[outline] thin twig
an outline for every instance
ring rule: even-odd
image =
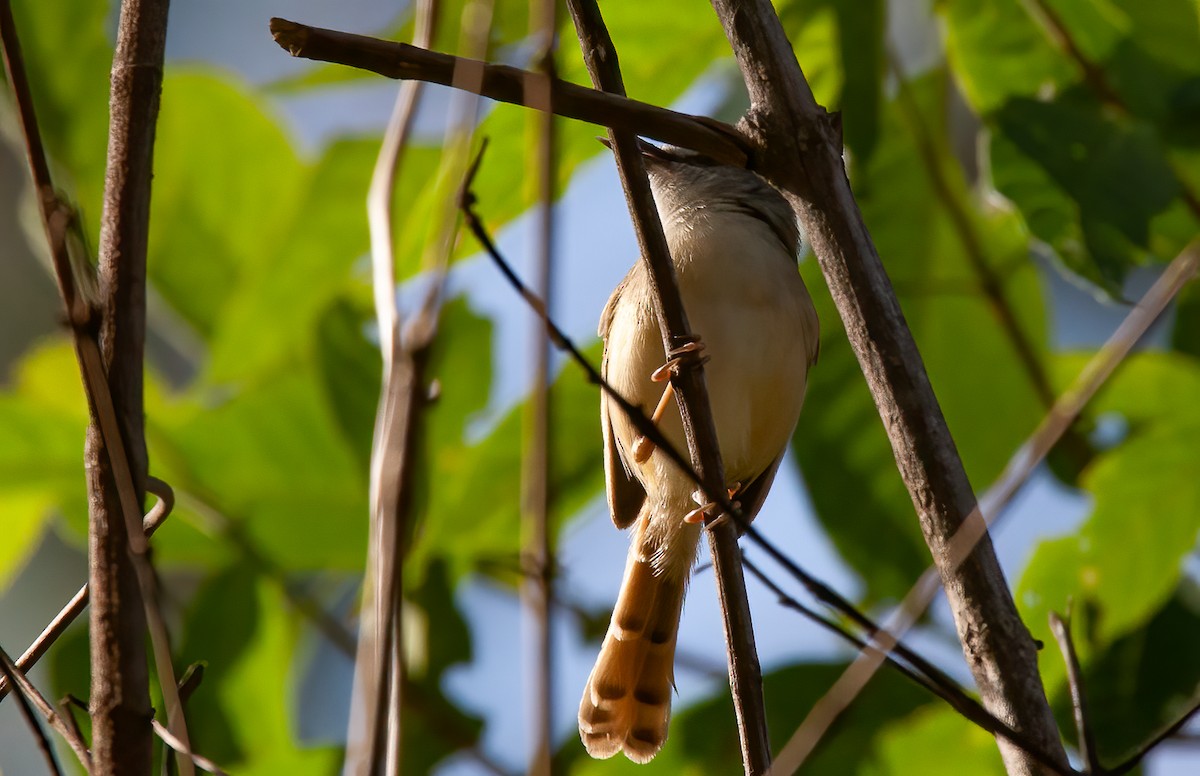
[[[30,703],[23,690],[19,690],[16,694],[19,709],[36,741],[49,770],[55,776],[62,776],[62,772],[50,742],[34,713]],[[17,683],[14,672],[18,670],[16,665],[12,663],[7,654],[0,650],[0,672],[11,686]]]
[[[666,142],[695,149],[727,163],[743,166],[748,158],[736,132],[726,124],[710,119],[677,112],[554,78],[551,102],[553,112],[560,116],[631,131]],[[461,58],[395,42],[313,27],[273,17],[269,25],[276,42],[294,56],[345,65],[373,72],[390,78],[413,79],[463,88],[453,81],[455,68],[461,66]],[[529,105],[524,85],[531,73],[509,66],[471,62],[483,74],[474,93],[495,100],[545,110],[546,105]]]
[[[727,650],[731,694],[737,722],[743,765],[747,774],[763,774],[772,762],[760,671],[737,539],[737,524],[728,520],[716,520],[716,515],[705,518]],[[653,307],[661,332],[665,353],[691,339],[691,330],[681,299],[674,267],[634,133],[610,126],[609,137],[652,292]],[[712,501],[726,491],[724,469],[702,364],[694,362],[672,371],[671,379],[692,464],[702,483],[702,492]],[[567,0],[593,86],[604,91],[625,95],[617,53],[595,0]]]
[[[549,526],[551,468],[553,460],[550,430],[549,342],[545,323],[537,318],[533,339],[532,389],[524,420],[521,510],[522,545],[525,562],[535,573],[523,576],[519,595],[527,618],[530,647],[526,652],[525,666],[530,673],[529,716],[532,744],[528,772],[537,776],[550,776],[552,769],[553,725],[553,680],[554,662],[552,630],[553,571],[555,564]],[[530,0],[531,35],[537,43],[537,71],[526,76],[524,104],[535,106],[530,162],[537,182],[534,249],[534,291],[548,310],[551,306],[554,229],[554,208],[557,148],[553,107],[556,43],[556,2],[552,0]]]
[[[1104,772],[1098,758],[1095,739],[1090,724],[1090,717],[1086,697],[1083,674],[1073,642],[1070,630],[1070,623],[1054,612],[1049,613],[1049,625],[1061,651],[1066,666],[1082,763],[1083,774],[1095,774]]]
[[[1184,714],[1179,717],[1177,721],[1166,727],[1146,743],[1132,756],[1117,766],[1106,771],[1106,776],[1122,776],[1131,771],[1154,749],[1160,744],[1174,736],[1195,716],[1200,712],[1200,699],[1197,699]]]
[[[87,745],[76,733],[77,727],[73,728],[64,723],[61,717],[53,707],[28,679],[24,672],[20,670],[5,651],[0,647],[0,661],[6,678],[18,688],[18,695],[26,702],[37,708],[48,724],[66,740],[88,773],[92,773],[92,757]]]
[[[28,672],[53,644],[67,629],[89,604],[89,588],[86,582],[75,595],[17,660],[17,666],[23,671]],[[168,484],[156,477],[147,477],[147,491],[157,496],[158,500],[143,520],[143,529],[147,537],[151,536],[171,513],[174,503],[174,493]],[[6,678],[0,681],[0,701],[6,696],[11,686]]]
[[[229,775],[211,760],[192,751],[157,720],[152,720],[153,731],[160,739],[183,758],[205,771],[221,776]]]
[[[392,214],[396,180],[422,90],[419,82],[402,83],[376,161],[367,200],[373,271],[373,288],[383,367],[371,460],[369,548],[357,649],[355,685],[366,719],[351,719],[351,726],[363,730],[350,735],[345,761],[349,772],[366,775],[384,762],[388,774],[397,770],[400,757],[403,693],[400,641],[403,559],[403,540],[410,503],[414,428],[420,413],[422,382],[420,364],[404,346],[397,302]],[[436,4],[427,0],[417,6],[414,36],[419,43],[428,47],[434,33]]]

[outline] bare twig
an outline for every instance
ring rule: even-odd
[[[221,776],[229,775],[211,760],[205,757],[192,752],[189,747],[177,738],[164,726],[156,720],[152,720],[152,726],[155,733],[160,739],[183,758],[205,771]]]
[[[1200,712],[1200,699],[1197,699],[1184,714],[1179,717],[1175,722],[1165,728],[1147,742],[1132,756],[1117,766],[1106,771],[1106,776],[1123,776],[1131,771],[1157,746],[1176,735],[1188,722]]]
[[[731,691],[746,774],[764,773],[771,760],[761,676],[737,542],[737,524],[708,518],[708,534],[727,648]],[[609,126],[609,137],[653,294],[653,303],[666,353],[689,339],[691,330],[680,297],[674,268],[634,133],[618,129]],[[716,499],[726,490],[724,471],[702,365],[697,363],[674,371],[671,378],[692,463],[707,498]],[[625,91],[616,50],[595,0],[567,0],[593,86],[604,91],[623,95]]]
[[[1075,649],[1070,630],[1070,623],[1052,611],[1049,615],[1049,625],[1061,651],[1066,668],[1072,702],[1080,752],[1084,774],[1104,773],[1097,755],[1096,744],[1090,725],[1090,718],[1086,698],[1083,673]]]
[[[367,200],[372,254],[374,295],[383,364],[382,380],[371,458],[371,487],[370,540],[356,663],[356,683],[365,719],[351,721],[352,728],[364,727],[361,736],[350,734],[346,758],[348,771],[366,776],[383,763],[387,773],[399,772],[403,695],[403,671],[400,634],[402,597],[403,541],[408,521],[416,428],[423,402],[423,358],[404,346],[397,303],[392,213],[396,179],[422,90],[418,81],[401,85],[376,163]],[[417,7],[415,38],[427,47],[434,34],[436,6],[432,0],[426,0]]]
[[[68,726],[53,707],[28,679],[4,650],[0,647],[0,665],[6,678],[17,688],[23,706],[27,703],[37,708],[48,724],[66,740],[88,773],[92,773],[92,756],[81,736],[77,735],[77,727]]]
[[[34,713],[32,707],[23,690],[20,686],[16,695],[19,709],[36,741],[49,770],[55,776],[62,776],[62,772],[49,740]],[[0,650],[0,671],[7,682],[11,685],[17,684],[14,671],[18,670],[16,665],[12,663],[8,655]]]
[[[86,582],[76,594],[18,659],[16,664],[23,671],[29,671],[53,644],[67,629],[89,604],[89,588]],[[151,536],[170,514],[174,504],[174,493],[168,484],[156,477],[147,477],[147,491],[157,496],[158,500],[143,520],[143,529],[147,537]],[[0,681],[0,701],[6,696],[11,686],[6,678]]]
[[[755,148],[756,168],[786,194],[796,210],[820,264],[886,428],[902,476],[917,509],[925,538],[946,585],[965,653],[988,711],[1034,739],[1041,749],[1067,763],[1038,673],[1035,646],[1019,617],[990,543],[985,536],[965,563],[954,568],[946,551],[949,539],[967,520],[979,521],[975,499],[911,335],[849,187],[841,155],[840,132],[822,108],[816,104],[774,10],[769,1],[712,0],[740,65],[752,106],[741,124]],[[1032,774],[1041,770],[1031,757],[1002,740],[999,746],[1011,773]],[[803,761],[802,745],[792,745],[780,759],[780,772],[790,772]]]
[[[524,444],[522,472],[522,540],[525,563],[535,572],[522,577],[521,598],[528,621],[530,648],[526,652],[526,663],[530,674],[529,715],[532,740],[529,773],[539,776],[550,776],[552,768],[553,727],[552,700],[554,659],[552,647],[553,553],[549,524],[551,467],[552,463],[550,428],[549,344],[546,323],[537,319],[532,344],[534,354],[531,396],[524,420]],[[531,164],[536,171],[537,193],[534,259],[534,289],[548,310],[551,305],[554,228],[553,210],[557,153],[553,99],[556,45],[556,3],[552,0],[531,0],[531,34],[538,45],[538,72],[526,76],[524,104],[534,107]]]
[[[748,158],[735,131],[721,122],[677,112],[563,81],[554,78],[551,100],[553,112],[557,115],[634,132],[667,142],[692,148],[730,164],[743,165]],[[413,79],[463,88],[453,81],[455,68],[462,65],[461,58],[399,43],[313,27],[274,17],[269,24],[276,42],[294,56],[341,64],[366,70],[391,78]],[[475,93],[495,100],[546,110],[544,105],[529,105],[524,85],[531,74],[513,67],[472,62],[483,73]]]

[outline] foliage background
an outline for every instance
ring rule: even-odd
[[[175,486],[181,505],[153,545],[168,586],[179,663],[206,661],[209,672],[190,709],[196,748],[237,773],[330,773],[339,763],[348,664],[303,610],[315,604],[349,627],[365,548],[366,468],[379,365],[372,343],[364,195],[394,86],[348,71],[290,62],[266,35],[267,15],[403,37],[409,21],[389,8],[294,2],[174,8],[156,160],[150,263],[152,333],[146,404],[152,472]],[[819,101],[843,113],[852,181],[975,487],[985,488],[1134,298],[1195,233],[1200,219],[1187,202],[1200,187],[1200,23],[1196,0],[942,0],[936,4],[794,0],[777,4]],[[1055,454],[998,538],[1019,604],[1035,636],[1050,643],[1045,613],[1072,605],[1105,760],[1112,763],[1173,716],[1200,685],[1200,600],[1195,585],[1200,504],[1200,292],[1194,283],[1085,416],[1088,451]],[[408,752],[412,771],[479,772],[472,745],[517,771],[524,760],[519,619],[515,615],[520,414],[530,321],[463,241],[434,368],[443,390],[431,413],[417,530],[407,570],[418,713]],[[86,504],[80,452],[86,413],[69,344],[54,327],[55,302],[46,279],[0,285],[8,366],[0,392],[1,642],[18,651],[83,576]],[[926,551],[877,416],[814,262],[801,265],[822,315],[822,353],[793,449],[796,470],[762,515],[762,524],[789,553],[877,611],[898,599],[926,565]],[[622,539],[603,523],[595,392],[569,367],[556,380],[554,489],[565,602],[557,625],[560,762],[567,773],[618,773],[627,763],[582,760],[572,727],[575,700],[619,577]],[[19,0],[14,6],[55,171],[93,228],[99,222],[114,8],[81,0]],[[880,675],[820,751],[814,773],[998,772],[994,744],[895,676]],[[586,344],[604,298],[635,255],[593,126],[562,123],[559,309],[568,329]],[[644,5],[621,0],[604,4],[632,96],[735,117],[742,98],[720,29],[705,5],[672,11],[669,33]],[[721,652],[707,584],[696,584],[687,610],[673,739],[649,771],[724,773],[737,756],[730,708],[721,695]],[[772,732],[782,742],[848,657],[756,590]],[[483,211],[518,264],[524,259],[520,215],[533,199],[525,171],[526,123],[520,109],[490,105],[481,127],[493,143],[477,186]],[[411,280],[429,224],[447,94],[435,89],[400,178],[400,273]],[[5,253],[42,251],[19,164],[6,157]],[[57,693],[87,694],[84,627],[58,645],[40,678]],[[523,65],[526,5],[500,0],[493,35],[494,58]],[[935,613],[913,638],[954,674],[966,676],[944,613]],[[0,718],[0,768],[19,774],[21,729],[9,712]],[[1041,666],[1065,731],[1071,729],[1060,660],[1046,649]],[[1095,69],[1088,77],[1046,21],[1055,16]],[[453,50],[460,3],[447,2],[438,49]],[[565,27],[561,74],[588,81]],[[14,136],[7,102],[2,127]]]

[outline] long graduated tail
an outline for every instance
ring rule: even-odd
[[[687,574],[655,569],[649,561],[641,558],[636,541],[629,557],[622,586],[603,645],[584,691],[579,712],[580,736],[589,754],[597,758],[608,758],[622,751],[635,763],[646,763],[658,753],[667,737],[673,687],[673,663]]]

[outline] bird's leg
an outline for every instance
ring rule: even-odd
[[[700,355],[704,349],[703,343],[693,336],[669,351],[667,361],[650,375],[653,382],[667,382],[673,372],[677,372],[688,359],[695,359],[697,363],[702,363],[705,357]],[[646,463],[655,449],[655,444],[645,436],[639,436],[634,442],[632,449],[634,461],[638,464]],[[651,418],[652,422],[657,426],[674,394],[673,384],[668,382]]]
[[[701,491],[695,491],[692,495],[693,500],[700,506],[684,515],[683,522],[689,524],[697,524],[703,522],[708,511],[718,505],[714,502],[705,502],[704,495]],[[736,482],[733,487],[727,489],[728,497],[732,500],[735,494],[741,490],[742,482]],[[724,512],[706,527],[713,528],[729,518]],[[740,508],[739,502],[733,501],[733,506]]]

